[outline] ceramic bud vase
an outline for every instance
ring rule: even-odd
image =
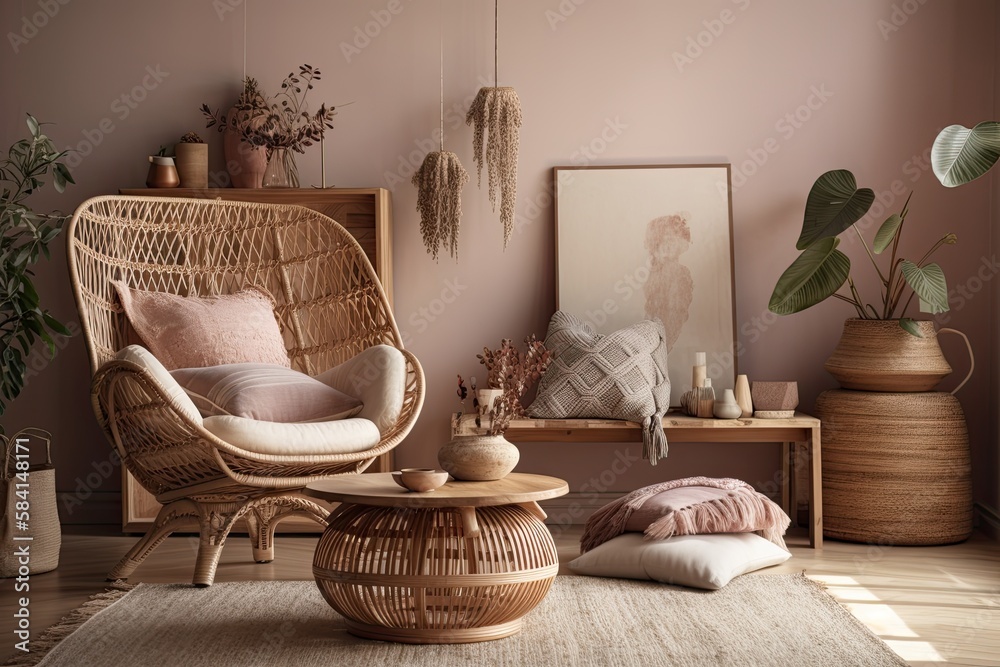
[[[146,185],[150,188],[173,188],[178,187],[180,181],[173,157],[157,156],[149,156],[150,167],[147,174]]]
[[[741,416],[743,411],[737,402],[735,396],[734,391],[730,389],[725,389],[722,394],[722,398],[718,399],[714,402],[713,411],[715,418],[722,419],[735,419]]]
[[[750,387],[747,375],[743,374],[737,377],[734,393],[737,404],[741,407],[741,417],[748,418],[753,416],[753,406]]]
[[[503,435],[459,436],[443,446],[438,453],[439,464],[457,480],[468,481],[489,481],[502,479],[514,469],[519,459],[519,452],[516,446],[505,439]]]

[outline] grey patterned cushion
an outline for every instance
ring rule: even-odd
[[[647,320],[604,336],[597,333],[585,322],[566,312],[558,311],[551,318],[545,342],[546,347],[553,351],[554,360],[540,381],[536,399],[527,410],[531,416],[541,418],[600,418],[619,419],[637,422],[643,425],[644,453],[652,464],[667,454],[667,444],[661,421],[669,406],[670,384],[667,372],[667,349],[664,326],[660,320]]]

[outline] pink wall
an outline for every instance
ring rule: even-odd
[[[429,392],[420,423],[398,451],[399,465],[433,465],[437,448],[446,440],[455,373],[483,375],[474,358],[483,345],[543,332],[553,307],[553,236],[550,171],[556,165],[732,162],[737,185],[733,197],[738,322],[746,352],[739,366],[754,379],[796,379],[807,411],[818,393],[835,384],[821,368],[850,310],[832,301],[804,314],[777,320],[765,310],[774,281],[793,256],[805,196],[815,177],[829,168],[850,168],[864,185],[888,192],[895,180],[915,190],[907,242],[918,250],[944,232],[955,231],[962,241],[939,256],[952,285],[967,284],[991,253],[989,181],[950,191],[939,185],[921,161],[938,129],[954,122],[969,124],[995,115],[996,7],[988,1],[953,2],[715,0],[707,2],[509,0],[501,6],[500,84],[516,86],[524,111],[519,168],[518,229],[507,252],[501,252],[501,229],[484,192],[471,185],[465,190],[461,261],[433,263],[421,248],[409,160],[419,161],[438,122],[438,34],[445,33],[447,144],[471,170],[471,130],[458,120],[480,84],[492,75],[492,3],[485,2],[387,0],[268,2],[249,0],[247,71],[271,89],[296,65],[305,61],[324,70],[314,98],[343,106],[328,151],[329,180],[338,185],[393,187],[397,318],[428,373]],[[214,169],[221,170],[219,136],[203,129],[199,104],[228,105],[237,91],[243,70],[243,1],[175,0],[171,2],[68,1],[25,43],[0,47],[0,70],[7,95],[0,123],[2,146],[21,134],[24,111],[56,124],[51,131],[61,145],[95,144],[74,172],[79,184],[67,196],[43,200],[70,211],[85,197],[143,184],[146,154],[192,129],[210,135]],[[31,384],[5,423],[44,425],[56,434],[61,489],[69,492],[109,452],[89,410],[87,366],[82,341],[76,339]],[[977,499],[997,507],[997,455],[989,409],[998,398],[986,372],[997,343],[989,281],[949,321],[972,337],[982,369],[961,395],[973,434]],[[676,444],[669,459],[653,470],[639,463],[609,486],[615,491],[686,474],[734,475],[760,485],[771,479],[779,454],[770,446],[739,448]],[[524,445],[521,469],[565,476],[574,488],[610,467],[617,454],[612,445]],[[65,267],[60,260],[42,268],[41,280],[52,309],[67,321],[75,319]],[[4,33],[21,31],[48,2],[4,2],[0,14]],[[863,290],[874,287],[859,245],[845,240]],[[318,181],[318,150],[299,160],[306,185]],[[946,345],[957,369],[966,368],[959,347]],[[118,488],[113,478],[100,486],[97,497]],[[367,28],[374,36],[347,48]],[[145,98],[130,107],[121,95]]]

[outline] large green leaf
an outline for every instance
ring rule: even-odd
[[[932,148],[931,159],[933,171],[940,182],[947,187],[956,187],[976,179],[988,172],[1000,157],[1000,122],[988,121],[980,123],[971,129],[958,125],[950,126],[941,131],[935,140]]]
[[[781,316],[801,311],[821,302],[839,290],[848,278],[851,264],[849,258],[836,248],[841,240],[834,237],[819,240],[808,246],[780,277],[769,302],[769,310]]]
[[[796,249],[803,250],[817,240],[836,236],[864,216],[874,201],[874,192],[869,188],[858,189],[854,175],[849,170],[834,170],[825,173],[818,178],[810,190],[807,200],[802,230],[796,245]]]
[[[924,337],[916,322],[910,318],[902,317],[899,321],[900,327],[908,333],[918,338],[922,338]]]
[[[873,249],[876,254],[881,254],[893,241],[902,223],[902,217],[898,214],[893,214],[883,222],[873,241]]]
[[[932,314],[938,314],[949,310],[947,283],[942,269],[938,264],[933,263],[920,267],[908,260],[904,260],[901,264],[901,271],[906,281],[920,299],[920,311]]]

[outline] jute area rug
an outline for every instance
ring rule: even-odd
[[[377,665],[453,667],[472,665],[503,667],[519,665],[639,666],[897,666],[906,664],[816,584],[802,575],[741,576],[720,591],[706,592],[635,581],[559,576],[546,600],[527,616],[523,633],[497,641],[458,645],[410,645],[362,640],[346,633],[343,620],[325,603],[313,582],[265,581],[216,584],[206,590],[183,585],[139,585],[99,611],[61,641],[38,663],[39,655],[23,656],[18,664],[38,664],[48,667],[184,666],[304,666],[373,667]],[[89,603],[93,611],[108,601],[99,599]]]

